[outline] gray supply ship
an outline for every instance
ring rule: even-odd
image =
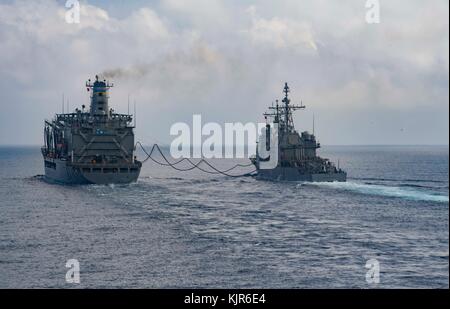
[[[265,118],[272,120],[272,127],[268,122],[259,139],[256,156],[251,158],[252,162],[256,166],[258,179],[290,181],[329,182],[336,181],[345,182],[347,177],[346,172],[335,166],[332,162],[327,159],[317,156],[316,150],[320,147],[320,143],[317,142],[315,136],[306,131],[300,134],[295,130],[293,122],[292,112],[299,109],[304,109],[305,105],[291,105],[288,96],[289,88],[286,82],[284,89],[284,98],[281,105],[276,100],[276,105],[269,107],[270,112],[264,114]],[[269,153],[278,157],[276,161],[268,156],[262,155],[260,149],[261,144],[266,146],[268,153],[271,147],[278,147]],[[276,164],[268,168],[263,166],[266,161],[274,161]],[[272,130],[277,130],[278,138],[274,141]],[[266,154],[266,149],[262,148]]]
[[[134,153],[134,136],[132,120],[132,116],[128,114],[116,114],[108,105],[109,89],[114,86],[105,80],[100,81],[97,75],[94,83],[89,80],[86,84],[87,90],[91,92],[90,110],[85,110],[84,104],[81,110],[77,108],[74,112],[57,114],[52,121],[45,121],[44,137],[45,145],[41,150],[44,158],[45,170],[45,179],[58,183],[69,184],[98,184],[129,183],[134,182],[138,179],[142,163],[136,160]]]

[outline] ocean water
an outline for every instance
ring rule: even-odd
[[[341,167],[348,171],[348,183],[287,183],[258,181],[251,177],[234,178],[205,174],[199,171],[180,172],[149,162],[144,165],[139,182],[129,185],[89,186],[63,186],[46,183],[42,178],[43,164],[38,147],[0,147],[0,288],[449,288],[449,147],[401,146],[337,146],[321,148],[320,155],[340,162]],[[80,264],[80,284],[66,283],[66,262],[76,258]],[[366,261],[376,258],[380,267],[380,282],[376,284],[366,282]],[[214,165],[223,170],[237,163],[229,160],[212,160]],[[252,170],[242,169],[238,173]]]

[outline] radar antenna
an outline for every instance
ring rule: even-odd
[[[264,113],[264,117],[265,116],[273,117],[276,123],[280,122],[280,131],[286,133],[294,131],[294,125],[293,121],[292,112],[299,109],[304,109],[305,107],[302,102],[300,105],[291,105],[288,95],[290,91],[289,87],[286,82],[283,91],[285,95],[283,99],[282,98],[282,103],[284,103],[284,106],[280,106],[277,99],[276,102],[276,106],[270,106],[269,109],[275,111],[268,113]]]

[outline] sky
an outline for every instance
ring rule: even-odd
[[[380,23],[370,24],[366,22],[366,0],[317,0],[247,1],[191,0],[81,1],[80,24],[67,24],[65,1],[39,0],[0,0],[0,145],[42,145],[44,119],[51,119],[56,112],[61,112],[63,93],[71,110],[89,104],[89,96],[85,87],[86,80],[98,74],[114,83],[109,104],[118,112],[127,113],[128,95],[137,106],[136,139],[145,144],[157,143],[168,144],[175,138],[168,133],[175,122],[192,123],[193,114],[200,114],[205,122],[263,122],[265,108],[281,97],[285,81],[290,84],[292,104],[303,102],[307,109],[295,113],[295,124],[298,131],[312,130],[312,119],[314,114],[316,136],[323,145],[388,145],[449,144],[449,0],[380,0]]]

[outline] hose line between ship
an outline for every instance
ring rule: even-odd
[[[222,171],[213,166],[212,164],[203,158],[196,163],[188,158],[183,158],[179,160],[174,162],[170,162],[164,154],[160,148],[158,144],[154,144],[149,153],[141,143],[137,141],[136,146],[140,145],[140,147],[147,157],[141,163],[145,163],[149,160],[151,160],[157,164],[163,166],[169,166],[174,169],[178,171],[184,172],[189,171],[196,169],[209,174],[219,174],[230,177],[245,177],[254,176],[254,173],[258,170],[254,169],[253,171],[243,174],[237,175],[227,173],[239,167],[248,167],[253,165],[253,163],[245,164],[237,164],[230,168]],[[159,152],[165,163],[157,160],[152,156],[155,150]],[[187,162],[192,166],[185,168],[180,168],[176,166],[185,161]],[[199,166],[202,164],[204,164],[214,171],[205,169]]]

